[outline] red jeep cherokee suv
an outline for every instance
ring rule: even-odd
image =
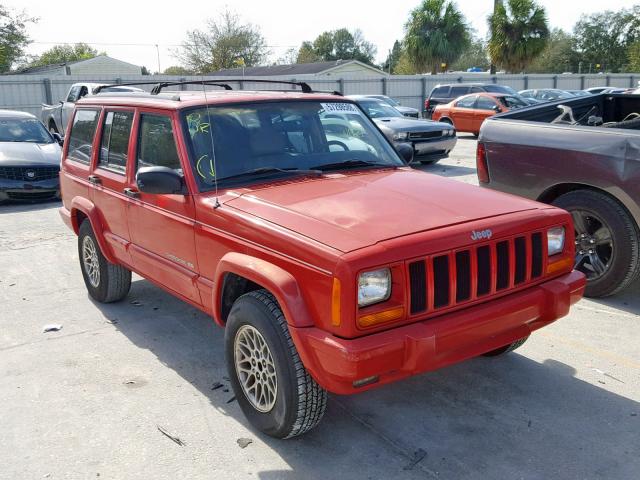
[[[325,411],[328,391],[348,395],[483,354],[494,355],[509,352],[522,344],[532,332],[564,316],[584,292],[584,274],[573,271],[574,244],[572,220],[565,210],[412,170],[356,103],[336,95],[315,93],[302,83],[303,92],[205,90],[162,93],[157,86],[152,93],[100,94],[78,101],[64,146],[61,177],[63,221],[77,234],[80,266],[89,294],[98,302],[115,302],[127,296],[133,271],[209,315],[225,330],[226,359],[231,383],[242,410],[257,429],[276,437],[293,437],[315,427]]]

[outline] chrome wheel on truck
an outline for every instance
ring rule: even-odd
[[[607,194],[592,190],[574,190],[564,194],[553,201],[553,205],[565,209],[572,215],[575,234],[575,269],[584,273],[588,279],[584,296],[603,297],[617,293],[635,280],[640,272],[640,235],[634,220],[622,204]]]

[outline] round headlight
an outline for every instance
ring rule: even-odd
[[[390,297],[391,291],[391,271],[387,268],[361,273],[358,278],[358,303],[359,307],[363,307],[384,301]]]

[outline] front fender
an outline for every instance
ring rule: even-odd
[[[110,247],[105,240],[103,228],[98,212],[94,204],[89,200],[83,197],[77,196],[72,199],[70,206],[72,228],[77,235],[79,233],[80,223],[78,219],[78,213],[81,212],[87,217],[91,224],[93,231],[102,253],[107,260],[112,263],[118,263],[114,256]]]
[[[283,269],[264,260],[240,253],[230,252],[225,255],[219,263],[216,271],[213,304],[215,314],[214,318],[221,320],[221,302],[224,276],[228,273],[233,273],[260,285],[271,292],[276,298],[284,314],[288,324],[297,327],[307,327],[315,325],[302,295],[297,282],[291,274]]]

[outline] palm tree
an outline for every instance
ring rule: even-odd
[[[414,65],[417,71],[421,72],[430,71],[434,74],[438,71],[442,63],[449,64],[453,63],[468,46],[470,42],[469,28],[463,15],[451,0],[423,0],[421,4],[411,12],[409,20],[405,26],[406,35],[404,42],[409,59]]]
[[[493,14],[488,18],[490,37],[488,46],[489,54],[493,63],[510,72],[515,73],[523,72],[544,50],[550,35],[545,9],[537,4],[535,0],[506,0],[498,2]]]

